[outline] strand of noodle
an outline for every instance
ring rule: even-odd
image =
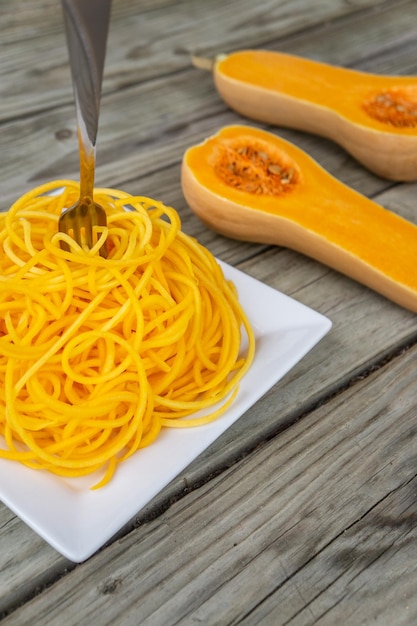
[[[134,433],[141,416],[140,403],[146,399],[139,394],[139,399],[138,403],[139,409],[120,440],[113,441],[104,452],[91,458],[87,456],[83,457],[82,462],[78,460],[58,459],[54,456],[60,449],[80,440],[85,440],[85,432],[72,436],[70,440],[51,445],[46,448],[39,447],[33,439],[21,426],[19,420],[14,411],[13,405],[10,411],[10,421],[19,436],[32,452],[52,466],[58,463],[63,467],[72,468],[87,468],[92,465],[102,464],[112,456],[127,443]],[[6,372],[6,398],[11,400],[13,396],[13,391],[10,387],[11,372]],[[142,386],[146,389],[146,379],[142,374],[139,360],[137,357],[136,362],[138,366],[138,373],[142,380]],[[126,347],[129,351],[129,345],[126,341]],[[91,434],[95,433],[95,429],[91,429]],[[24,458],[27,454],[23,453],[20,455]],[[133,357],[134,353],[131,351]]]
[[[25,385],[27,381],[43,364],[47,362],[49,358],[61,348],[65,343],[79,328],[89,315],[105,297],[105,293],[99,293],[89,304],[73,323],[71,324],[63,334],[43,355],[35,364],[31,366],[15,385],[16,391],[18,391]]]
[[[245,363],[229,382],[225,388],[225,392],[228,393],[234,388],[241,379],[249,368],[254,355],[255,345],[255,340],[253,331],[238,302],[236,302],[235,307],[240,314],[248,337],[248,352]],[[176,408],[180,409],[184,404],[180,402],[174,401],[158,396],[157,398],[159,403],[170,408]],[[193,402],[187,403],[187,408],[191,408],[197,410],[205,408],[206,404],[204,401]],[[186,426],[190,424],[186,420],[173,420],[168,422],[170,426],[177,427]],[[208,423],[211,419],[211,415],[202,417],[199,421],[199,423]],[[167,426],[167,418],[170,420],[172,419],[166,415],[162,420],[162,424]]]

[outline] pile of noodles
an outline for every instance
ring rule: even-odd
[[[100,486],[110,480],[117,464],[156,439],[161,428],[205,424],[218,417],[233,401],[239,381],[249,367],[254,353],[254,337],[233,285],[227,281],[213,256],[195,240],[182,232],[178,213],[158,202],[111,189],[96,189],[94,199],[106,209],[108,223],[94,248],[85,251],[67,235],[57,231],[61,210],[78,200],[79,185],[71,181],[57,181],[38,188],[21,197],[6,213],[0,213],[0,432],[6,444],[0,448],[0,457],[18,461],[28,466],[71,477],[85,475],[101,469],[104,473]],[[246,356],[239,356],[242,328],[249,339]],[[106,239],[109,257],[103,258],[97,250]],[[203,409],[203,416],[187,417]]]

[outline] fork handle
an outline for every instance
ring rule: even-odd
[[[78,137],[80,152],[80,196],[92,198],[94,183],[95,154],[103,72],[110,16],[111,0],[62,0],[64,19],[73,85],[78,125]]]

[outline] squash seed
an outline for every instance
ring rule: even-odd
[[[280,175],[282,171],[282,169],[279,165],[275,164],[269,164],[267,168],[267,171],[272,174],[276,175]]]

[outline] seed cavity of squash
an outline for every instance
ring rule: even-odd
[[[389,90],[380,92],[373,96],[363,104],[364,111],[372,118],[378,121],[397,128],[413,128],[417,126],[417,100],[415,93],[412,98],[406,91],[395,90]]]
[[[272,155],[261,147],[242,144],[235,145],[229,144],[218,146],[213,164],[214,170],[219,178],[229,186],[247,193],[258,195],[278,196],[292,190],[298,181],[298,176],[294,167],[282,162],[277,155]]]

